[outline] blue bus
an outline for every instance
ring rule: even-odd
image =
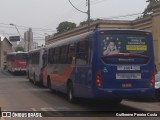
[[[58,41],[46,46],[45,51],[43,55],[43,85],[51,89],[66,93],[70,102],[74,102],[78,98],[105,99],[111,100],[118,103],[122,101],[122,99],[137,98],[149,98],[154,96],[154,85],[155,81],[154,76],[154,72],[155,68],[154,63],[153,38],[151,33],[147,31],[134,30],[126,29],[95,29],[94,31],[85,33],[79,35],[64,39]]]

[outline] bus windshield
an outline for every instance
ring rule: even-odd
[[[123,53],[124,53],[141,54],[147,56],[149,56],[148,50],[149,52],[148,43],[149,45],[148,40],[148,35],[142,34],[143,35],[139,34],[141,35],[133,34],[103,34],[105,35],[101,35],[100,41],[101,43],[101,47],[102,55],[104,56],[116,54]]]
[[[20,54],[16,54],[16,59],[19,60],[26,60],[27,56],[27,54],[25,53],[18,53]]]

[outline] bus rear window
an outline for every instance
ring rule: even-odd
[[[147,55],[148,57],[149,52],[148,54],[149,49],[148,47],[149,43],[148,36],[146,35],[129,34],[108,34],[110,35],[104,34],[106,35],[101,35],[101,40],[100,38],[101,44],[101,48],[103,56],[111,55],[115,54],[124,53],[129,53],[138,54]]]

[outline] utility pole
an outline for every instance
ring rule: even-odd
[[[88,17],[88,31],[90,31],[90,0],[88,0],[88,13],[87,11]]]
[[[68,0],[71,5],[77,10],[82,13],[84,13],[88,15],[88,21],[87,19],[88,25],[88,31],[90,31],[90,0],[85,0],[88,1],[88,5],[87,3],[88,7],[88,11],[87,12],[79,10],[80,9],[76,8],[70,0]]]

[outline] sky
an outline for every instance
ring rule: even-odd
[[[23,37],[24,32],[31,28],[33,32],[34,36],[34,41],[38,42],[40,44],[38,45],[44,44],[44,39],[45,35],[50,35],[54,33],[56,33],[56,29],[61,22],[66,21],[73,22],[77,24],[77,26],[78,26],[80,22],[87,20],[87,14],[79,12],[74,8],[71,5],[68,0],[0,0],[0,34],[8,38],[10,36],[14,36],[18,35],[18,33],[15,27],[10,25],[11,24],[15,24],[17,27],[22,37]],[[91,4],[91,19],[99,19],[97,18],[106,19],[116,19],[112,17],[116,16],[121,16],[133,14],[138,13],[142,13],[147,6],[146,0],[90,0]],[[86,12],[88,7],[87,8],[87,4],[86,0],[70,0],[74,5],[75,6],[82,11]],[[116,18],[117,19],[122,20],[130,20],[134,19],[139,16],[132,16],[134,17],[130,17]]]

